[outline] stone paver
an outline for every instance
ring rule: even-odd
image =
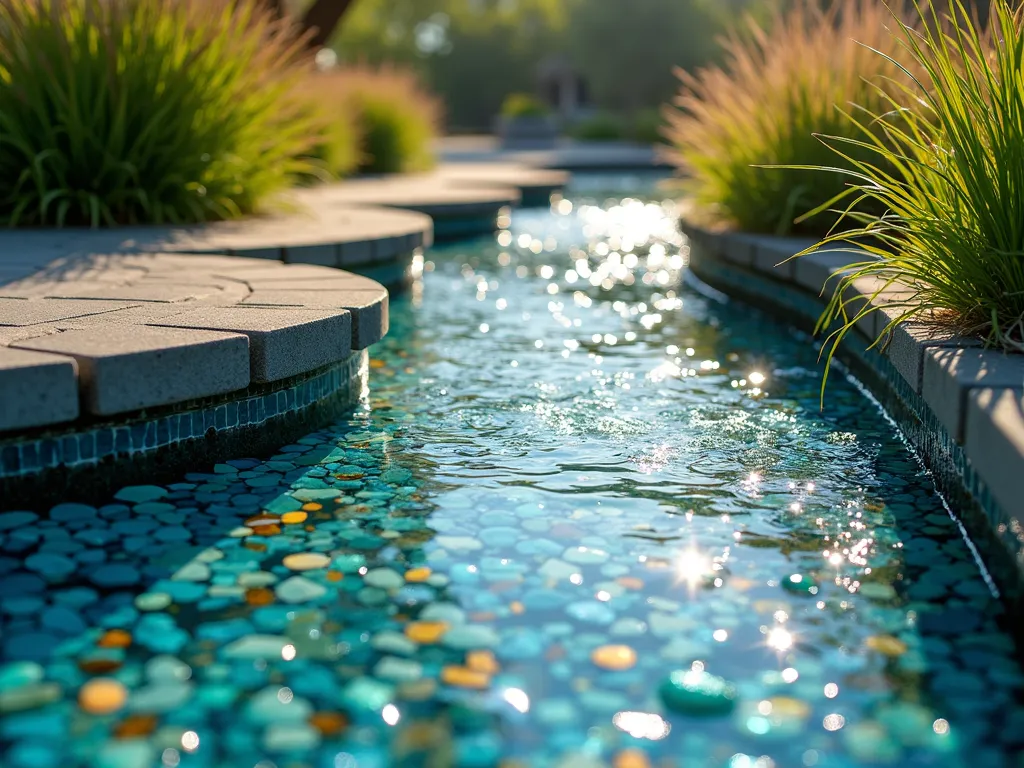
[[[802,287],[810,290],[819,295],[830,296],[835,287],[833,276],[835,272],[840,271],[850,264],[861,260],[860,254],[837,250],[822,250],[794,260],[793,280]]]
[[[229,392],[246,387],[250,381],[248,340],[244,335],[218,332],[137,326],[98,326],[91,329],[75,330],[14,343],[17,348],[56,353],[74,358],[78,364],[80,385],[86,410],[95,415],[111,415]]]
[[[62,258],[134,253],[179,253],[228,254],[293,263],[308,262],[336,267],[403,258],[417,248],[429,245],[432,240],[432,222],[429,216],[409,210],[350,204],[305,190],[298,203],[299,210],[268,217],[191,226],[127,227],[109,230],[68,229],[60,230],[22,230],[0,231],[0,259],[9,270],[18,267],[13,276],[16,280],[27,270],[40,269]]]
[[[41,398],[57,397],[50,394],[53,387],[28,375],[54,379],[60,371],[72,393],[80,392],[83,410],[93,415],[112,415],[240,390],[251,383],[270,383],[313,372],[348,358],[352,351],[368,347],[387,332],[387,291],[375,281],[328,266],[286,263],[217,254],[94,254],[86,257],[61,257],[0,288],[0,350],[36,364],[12,364],[4,371],[4,389],[7,400],[31,386]],[[5,403],[0,432],[74,420],[80,396],[72,398],[76,411],[46,409],[26,395],[18,394],[19,404]],[[50,365],[43,366],[44,353],[52,353]],[[29,384],[16,384],[20,376]]]
[[[967,346],[977,346],[979,344],[926,324],[904,322],[895,327],[885,348],[885,353],[896,369],[916,393],[921,394],[925,354],[928,349],[936,347],[953,348]],[[884,306],[875,314],[879,316],[876,321],[881,328],[893,318],[893,311],[901,315],[906,309],[889,309]]]
[[[153,322],[153,326],[200,329],[240,333],[248,337],[251,356],[250,369],[252,381],[258,383],[275,381],[307,372],[344,359],[350,354],[352,333],[349,313],[344,310],[328,310],[211,307],[192,310]]]
[[[15,430],[54,424],[75,419],[79,412],[78,387],[75,358],[0,346],[0,430]]]
[[[27,326],[85,316],[113,312],[131,307],[132,303],[124,302],[81,300],[43,299],[37,300],[0,298],[0,326]]]
[[[971,390],[979,388],[997,389],[1008,388],[1024,388],[1024,355],[1008,355],[1000,351],[969,348],[927,348],[924,357],[922,395],[929,406],[955,440],[962,443],[968,398]]]
[[[633,170],[668,166],[653,146],[623,142],[586,142],[562,139],[555,148],[543,150],[503,150],[494,136],[451,136],[440,140],[438,145],[441,158],[453,164],[466,162],[479,163],[516,163],[541,168],[552,168],[572,170]]]
[[[760,271],[764,272],[777,279],[792,279],[797,259],[790,258],[795,254],[815,245],[817,241],[805,238],[787,238],[761,237],[755,239],[752,266]]]
[[[534,169],[520,163],[451,166],[413,177],[367,179],[294,192],[279,215],[196,226],[145,226],[110,229],[13,230],[0,233],[0,347],[59,353],[77,360],[81,399],[89,413],[107,415],[226,392],[253,383],[271,382],[327,366],[378,341],[388,330],[388,293],[379,283],[338,270],[349,265],[384,275],[389,266],[433,241],[430,215],[479,221],[520,200],[521,192],[544,193],[557,190],[569,179],[565,172]],[[246,344],[245,366],[241,365],[240,343]]]
[[[388,295],[385,289],[371,290],[313,290],[304,288],[288,290],[264,289],[255,290],[243,303],[250,306],[283,307],[287,306],[344,309],[350,313],[352,322],[352,348],[359,350],[364,349],[380,340],[387,332],[389,326],[388,309]]]
[[[739,265],[750,266],[753,262],[758,240],[757,236],[731,232],[726,232],[712,236],[720,243],[720,253],[727,260]]]
[[[435,174],[352,180],[296,193],[296,197],[301,204],[308,206],[314,204],[329,209],[333,206],[385,206],[419,212],[435,217],[447,217],[496,212],[500,208],[518,204],[522,194],[517,187],[497,184],[486,185],[481,183],[467,185]]]
[[[970,394],[965,427],[965,451],[973,468],[985,482],[989,490],[1002,509],[1020,518],[1024,503],[1021,498],[1022,480],[1024,476],[1024,392],[1020,389],[986,389],[974,389]],[[1011,533],[1019,534],[1019,528]]]

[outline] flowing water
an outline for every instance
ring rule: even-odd
[[[107,506],[63,505],[40,514],[0,513],[0,747],[6,768],[191,766],[353,768],[412,766],[768,768],[894,766],[1017,766],[1024,739],[1023,678],[999,603],[928,477],[879,408],[852,383],[835,374],[819,410],[819,367],[812,341],[737,303],[683,286],[685,243],[653,186],[625,178],[581,186],[549,210],[517,211],[496,237],[428,251],[410,294],[392,300],[392,333],[374,349],[367,397],[347,421],[283,447],[273,458],[231,461],[172,485],[123,489]]]

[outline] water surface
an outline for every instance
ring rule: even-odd
[[[1024,737],[1023,677],[997,601],[933,486],[884,414],[850,382],[834,376],[823,410],[818,406],[819,368],[813,343],[751,309],[682,287],[686,249],[672,210],[648,183],[588,179],[549,210],[516,212],[495,237],[427,252],[410,295],[393,300],[391,335],[373,349],[368,396],[350,418],[263,459],[234,460],[169,486],[125,489],[102,508],[63,504],[37,520],[23,514],[0,516],[1,735],[5,766],[309,766],[331,768],[414,766],[769,768],[899,766],[1015,766]],[[674,670],[721,677],[736,693],[731,705],[683,714],[666,707],[658,688]]]

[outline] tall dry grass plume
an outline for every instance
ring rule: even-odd
[[[846,0],[825,11],[816,0],[797,0],[785,13],[778,11],[764,24],[748,16],[738,29],[723,39],[723,63],[691,73],[678,71],[682,87],[673,105],[665,108],[665,134],[672,148],[667,153],[683,174],[683,186],[705,221],[753,232],[823,234],[834,224],[838,216],[826,212],[801,222],[796,220],[842,191],[849,180],[807,169],[762,167],[832,165],[842,162],[814,134],[855,136],[859,133],[843,112],[877,114],[889,107],[885,94],[897,91],[906,77],[899,67],[874,51],[896,56],[901,48],[891,32],[895,17],[880,0]],[[901,2],[889,3],[898,17],[904,15]]]

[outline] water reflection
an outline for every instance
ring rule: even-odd
[[[736,304],[722,304],[680,286],[687,255],[670,203],[591,188],[546,210],[517,212],[491,240],[429,252],[413,264],[418,279],[408,297],[393,302],[392,334],[375,354],[367,399],[346,422],[308,436],[267,459],[234,461],[162,489],[128,489],[103,508],[58,509],[31,525],[0,522],[4,667],[0,668],[0,730],[6,766],[68,765],[471,766],[747,768],[1010,765],[1019,743],[1021,673],[998,606],[926,476],[873,405],[852,385],[839,382],[819,411],[817,355],[810,342]]]

